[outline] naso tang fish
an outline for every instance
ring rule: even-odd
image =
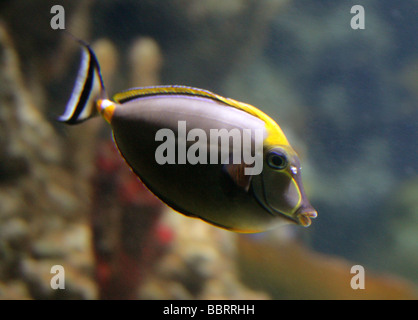
[[[218,227],[239,232],[261,232],[281,224],[292,222],[308,227],[317,214],[305,195],[301,178],[301,166],[298,157],[279,126],[268,116],[253,106],[200,89],[183,86],[162,86],[135,88],[116,94],[111,101],[105,91],[98,61],[92,49],[87,44],[82,44],[82,60],[75,86],[65,111],[59,120],[68,124],[77,124],[99,114],[111,125],[114,140],[121,154],[132,170],[153,193],[171,208],[187,216],[199,218]],[[214,130],[229,134],[233,131],[244,135],[241,141],[227,145],[226,153],[231,155],[229,159],[214,162],[211,154],[199,154],[201,162],[183,161],[162,163],[156,158],[164,142],[167,148],[159,155],[168,157],[169,152],[177,152],[175,159],[180,161],[181,151],[190,151],[197,139],[201,142],[197,153],[203,152],[202,145],[213,151],[214,144],[221,149],[222,136],[214,142],[209,138]],[[255,160],[251,167],[248,161],[232,158],[238,146],[242,147],[241,158],[247,150],[254,160],[260,159],[262,171],[249,175],[246,169],[255,168]],[[193,139],[181,135],[188,129],[195,132]],[[158,136],[162,131],[174,133],[159,140]],[[261,134],[261,148],[257,148],[257,132]],[[247,145],[244,145],[246,129],[247,133]]]

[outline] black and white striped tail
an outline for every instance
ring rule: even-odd
[[[82,58],[80,67],[72,94],[67,104],[64,114],[57,119],[68,124],[76,124],[84,121],[98,114],[96,107],[96,100],[105,98],[105,91],[98,61],[92,49],[88,45],[81,41],[79,41],[82,46]]]

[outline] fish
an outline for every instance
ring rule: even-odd
[[[63,114],[57,120],[70,125],[78,124],[96,116],[102,116],[111,127],[114,142],[125,162],[149,190],[164,203],[176,211],[186,216],[200,219],[217,227],[241,233],[254,233],[267,231],[284,224],[297,224],[307,228],[318,214],[307,198],[302,184],[300,160],[278,124],[270,117],[254,106],[198,88],[178,85],[167,85],[133,88],[117,93],[109,100],[103,81],[98,60],[92,48],[80,40],[82,54],[80,66],[73,90]]]

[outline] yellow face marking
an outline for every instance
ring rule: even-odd
[[[282,173],[289,177],[289,179],[294,186],[294,187],[297,191],[298,195],[298,200],[297,204],[293,207],[292,211],[288,213],[285,214],[292,217],[300,206],[302,201],[302,195],[298,184],[291,174],[288,172],[286,171],[282,172]]]
[[[295,186],[296,189],[298,193],[298,201],[296,205],[292,211],[291,214],[293,216],[297,209],[300,207],[302,199],[302,194],[301,194],[299,186],[293,177],[292,178],[292,182]]]

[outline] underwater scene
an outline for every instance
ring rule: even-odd
[[[352,0],[125,0],[19,1],[7,0],[0,2],[0,300],[64,299],[97,300],[319,300],[417,300],[418,292],[418,1]],[[221,133],[212,142],[213,133],[228,132],[226,143],[240,141],[224,148]]]

